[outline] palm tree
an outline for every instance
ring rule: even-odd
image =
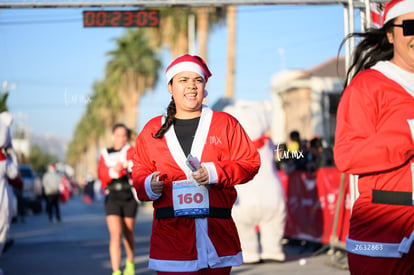
[[[77,179],[79,182],[86,173],[86,164],[84,160],[86,153],[88,145],[86,141],[87,139],[87,132],[86,121],[83,116],[76,126],[74,136],[68,147],[67,162],[75,168]]]
[[[197,22],[196,20],[197,33],[198,51],[198,55],[202,57],[203,59],[207,61],[207,47],[208,43],[209,21],[209,14],[213,8],[209,7],[202,7],[196,9],[196,14]]]
[[[221,7],[199,7],[193,8],[173,7],[171,8],[160,8],[160,27],[156,28],[146,29],[145,31],[150,33],[151,39],[150,45],[154,46],[158,48],[168,47],[170,50],[173,58],[183,54],[188,53],[189,48],[188,47],[188,18],[190,14],[196,14],[196,27],[198,47],[198,53],[203,59],[207,59],[207,55],[208,35],[210,28],[223,23],[226,16],[226,9]]]
[[[69,145],[67,158],[68,162],[74,165],[77,164],[76,170],[79,177],[88,173],[96,177],[98,155],[99,157],[98,147],[102,147],[109,143],[110,133],[110,129],[115,122],[123,121],[130,129],[135,129],[137,122],[137,109],[140,96],[149,88],[153,89],[158,77],[158,71],[161,64],[154,52],[148,45],[147,40],[142,31],[138,30],[129,30],[125,35],[116,40],[117,48],[108,54],[112,57],[107,66],[107,73],[104,80],[96,82],[93,87],[93,94],[84,114],[76,127],[73,139]]]
[[[155,48],[159,49],[164,48],[169,48],[173,58],[188,52],[188,17],[191,11],[190,8],[184,7],[172,7],[170,8],[159,8],[160,16],[160,26],[157,28],[152,28],[144,29],[144,31],[148,33],[151,38],[150,45]]]
[[[84,175],[88,173],[95,177],[97,168],[98,144],[100,147],[100,139],[107,137],[106,133],[116,119],[116,112],[120,110],[119,100],[117,94],[113,92],[103,80],[95,83],[93,87],[94,91],[84,114],[76,127],[74,137],[69,145],[67,159],[70,164],[79,166],[75,168],[79,175]]]
[[[211,28],[217,26],[221,26],[225,20],[226,16],[226,8],[218,7],[201,7],[199,8],[195,8],[196,15],[197,21],[196,27],[198,47],[198,54],[205,60],[207,60],[208,54],[207,55],[208,37]]]
[[[106,76],[114,83],[114,87],[118,86],[119,98],[124,111],[123,115],[120,119],[131,129],[137,129],[137,110],[140,97],[145,93],[148,88],[153,90],[158,78],[158,71],[161,66],[161,62],[156,55],[155,51],[149,46],[147,35],[139,29],[137,30],[128,30],[126,34],[116,40],[117,47],[115,50],[108,53],[112,58],[107,65]]]
[[[124,112],[124,107],[121,103],[120,98],[118,91],[119,90],[118,86],[114,80],[107,78],[102,81],[95,82],[93,87],[95,94],[92,98],[98,110],[98,116],[100,120],[101,127],[104,129],[104,133],[99,136],[99,148],[103,148],[110,143],[112,125],[119,121],[121,121],[121,117]]]

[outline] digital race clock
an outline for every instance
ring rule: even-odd
[[[106,11],[83,11],[83,26],[86,27],[158,27],[160,19],[159,15],[159,11],[155,10],[128,10]]]

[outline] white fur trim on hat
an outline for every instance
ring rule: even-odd
[[[205,80],[204,72],[203,71],[201,67],[197,64],[193,62],[181,62],[173,66],[166,72],[167,82],[168,84],[172,78],[177,74],[181,72],[188,71],[197,73],[201,75],[204,80]]]
[[[387,13],[385,18],[384,23],[385,24],[391,20],[394,19],[399,16],[405,14],[412,12],[414,12],[414,0],[404,0],[396,4],[392,7],[390,9]]]

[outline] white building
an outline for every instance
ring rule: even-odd
[[[333,145],[336,122],[336,115],[337,107],[342,92],[345,75],[345,68],[344,59],[335,57],[309,70],[288,70],[279,72],[272,77],[271,90],[271,94],[273,107],[272,130],[272,138],[274,142],[279,143],[285,142],[292,130],[299,130],[302,139],[310,139],[316,135],[322,137],[328,144]]]

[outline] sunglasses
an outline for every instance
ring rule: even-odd
[[[399,24],[393,24],[394,27],[402,27],[403,29],[403,35],[406,36],[410,36],[414,35],[414,20],[403,20],[402,24],[398,25]]]

